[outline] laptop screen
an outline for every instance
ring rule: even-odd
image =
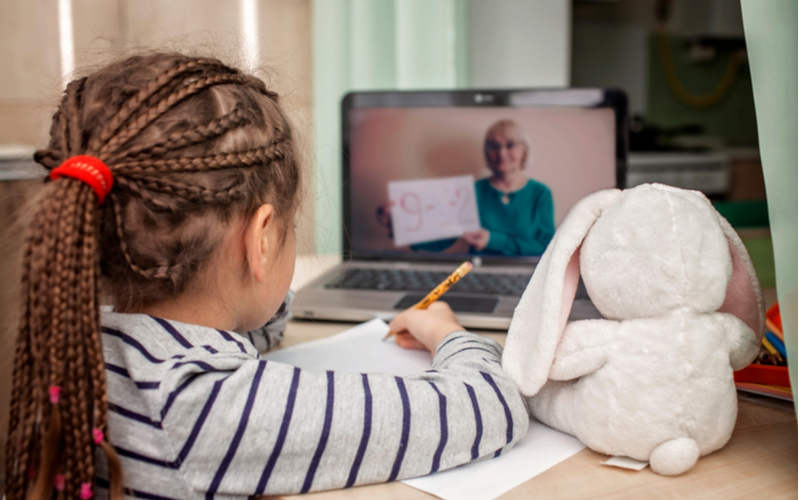
[[[593,192],[618,186],[618,172],[625,156],[620,150],[620,115],[625,113],[604,97],[589,102],[563,98],[569,91],[539,91],[526,105],[475,105],[475,92],[441,93],[473,98],[469,105],[437,105],[436,99],[420,102],[419,95],[435,95],[439,93],[397,93],[371,94],[366,105],[346,105],[345,208],[346,240],[354,257],[393,259],[460,260],[472,256],[501,261],[537,260],[545,250],[559,223],[578,200]],[[513,104],[514,95],[481,93],[506,104]],[[372,105],[380,95],[396,97],[386,105]]]

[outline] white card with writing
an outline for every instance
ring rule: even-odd
[[[442,178],[404,181],[390,181],[388,186],[395,246],[401,246],[461,236],[465,232],[479,230],[480,226],[473,176],[467,175]]]

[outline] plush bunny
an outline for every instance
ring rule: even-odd
[[[723,447],[731,436],[737,413],[737,397],[732,372],[748,365],[758,353],[765,317],[763,297],[750,257],[736,233],[701,193],[652,183],[623,191],[607,189],[581,200],[565,218],[543,256],[513,316],[504,351],[503,368],[517,384],[535,418],[552,427],[575,436],[592,449],[603,454],[628,457],[647,462],[658,474],[678,475],[691,469],[699,457]],[[567,322],[580,275],[592,300],[605,319]]]

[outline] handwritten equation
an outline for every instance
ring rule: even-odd
[[[395,246],[400,246],[461,236],[465,232],[480,229],[480,225],[474,185],[474,178],[470,175],[441,178],[404,181],[392,181],[387,184],[390,202]]]

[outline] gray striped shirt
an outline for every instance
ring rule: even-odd
[[[284,494],[331,489],[419,476],[502,454],[528,431],[528,412],[513,383],[505,377],[500,367],[501,347],[495,342],[467,332],[453,332],[439,345],[430,371],[406,377],[387,375],[304,370],[277,362],[260,360],[256,349],[243,337],[234,333],[141,315],[104,312],[102,317],[109,404],[109,439],[121,457],[126,485],[135,496],[146,498],[241,498],[264,494]],[[106,474],[101,460],[98,470],[98,496],[107,496]]]

